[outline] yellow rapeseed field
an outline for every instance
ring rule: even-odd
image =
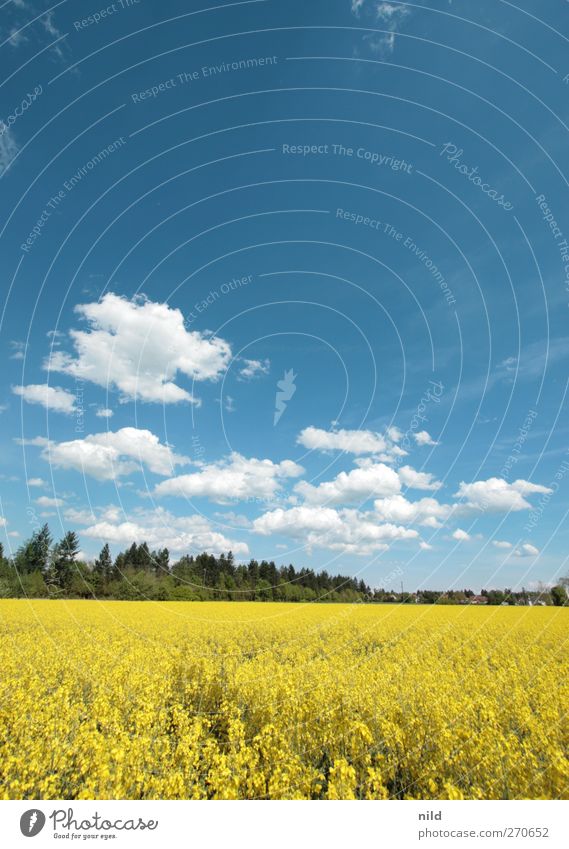
[[[569,609],[218,603],[155,603],[0,600],[1,681],[0,685],[1,797],[7,799],[206,799],[569,798]]]

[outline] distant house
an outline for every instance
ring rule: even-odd
[[[470,598],[469,601],[470,604],[480,605],[484,605],[488,604],[488,598],[485,596],[479,595],[475,595]]]

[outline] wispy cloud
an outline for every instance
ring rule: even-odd
[[[410,16],[410,12],[403,4],[386,2],[366,2],[366,0],[351,0],[351,10],[353,15],[359,18],[364,17],[368,20],[373,21],[383,32],[376,32],[365,35],[363,40],[371,51],[380,57],[385,58],[393,54],[396,42],[396,36],[402,23]]]
[[[22,32],[15,27],[13,27],[10,32],[10,35],[8,40],[10,45],[15,48],[19,46],[28,40],[26,36]]]
[[[12,350],[10,357],[10,359],[16,360],[20,360],[24,359],[25,351],[25,343],[17,340],[13,340],[9,343]]]
[[[528,543],[524,543],[518,548],[514,552],[514,556],[519,558],[532,557],[537,557],[540,552],[538,548]]]
[[[239,371],[239,378],[243,380],[250,380],[259,376],[268,374],[270,370],[270,361],[266,359],[262,361],[251,359],[243,359],[243,365]]]
[[[0,123],[0,178],[5,175],[18,153],[19,149],[11,129]]]
[[[30,3],[19,0],[12,0],[12,19],[9,30],[8,41],[12,48],[16,49],[34,40],[39,41],[43,46],[48,38],[52,42],[50,51],[61,60],[65,58],[63,46],[66,34],[61,31],[56,23],[54,9],[46,11],[44,15]],[[22,16],[27,12],[28,21]]]

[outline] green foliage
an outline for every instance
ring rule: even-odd
[[[31,538],[22,545],[16,554],[15,561],[15,565],[19,575],[38,571],[44,574],[48,571],[52,537],[48,525],[45,524],[34,532]]]
[[[51,584],[55,585],[58,589],[66,591],[70,589],[73,579],[77,555],[80,547],[78,538],[75,532],[69,530],[64,536],[61,541],[54,546],[52,553],[51,567],[49,579]]]
[[[133,544],[118,554],[113,562],[109,544],[105,544],[92,565],[78,561],[80,545],[76,532],[69,531],[54,546],[48,526],[44,525],[33,533],[31,538],[22,545],[12,560],[6,559],[0,544],[0,598],[27,597],[105,598],[123,600],[146,600],[199,601],[206,600],[352,603],[423,604],[451,605],[456,604],[543,604],[568,605],[569,577],[550,590],[544,587],[535,591],[482,590],[481,596],[475,598],[472,590],[421,590],[416,593],[379,588],[372,591],[365,581],[342,575],[330,575],[327,571],[315,572],[304,567],[278,566],[272,561],[251,559],[248,563],[236,563],[231,552],[217,556],[204,552],[197,555],[185,555],[172,565],[168,549],[151,550],[146,542]]]
[[[113,572],[114,569],[109,544],[105,543],[100,553],[99,557],[95,561],[93,567],[93,571],[100,583],[109,582],[114,577]]]
[[[568,605],[569,600],[566,588],[562,585],[558,585],[553,587],[550,594],[554,605],[559,607]]]

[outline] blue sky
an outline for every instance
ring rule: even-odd
[[[174,556],[205,549],[357,574],[373,585],[388,583],[396,567],[406,587],[530,586],[566,573],[569,474],[566,413],[569,270],[567,199],[569,96],[567,51],[569,12],[565,4],[482,2],[391,3],[362,0],[218,3],[90,3],[13,0],[2,5],[0,184],[2,192],[2,432],[1,507],[5,548],[12,551],[44,520],[56,534],[75,528],[89,557],[108,539],[116,552],[134,540],[169,546]]]

